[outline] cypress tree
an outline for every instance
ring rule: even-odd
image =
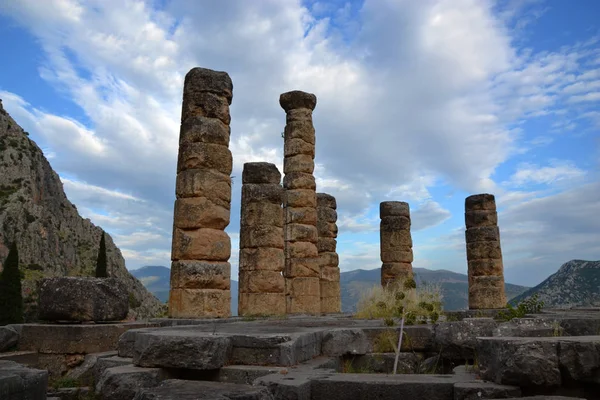
[[[105,234],[106,233],[102,232],[100,244],[99,251],[97,259],[96,272],[96,277],[101,278],[108,278],[107,264],[107,260],[105,240]]]
[[[8,255],[3,265],[3,270],[0,276],[0,325],[3,325],[23,322],[23,304],[21,282],[21,278],[19,268],[19,257],[16,242],[11,245]]]

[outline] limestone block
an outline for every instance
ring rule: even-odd
[[[320,283],[320,296],[323,298],[339,297],[340,295],[340,284],[338,280],[338,282],[330,281],[325,281],[321,280]]]
[[[224,230],[229,225],[230,221],[230,209],[214,203],[205,197],[191,197],[189,198],[180,198],[175,201],[174,218],[174,227],[184,229],[208,228]]]
[[[471,276],[469,279],[469,309],[478,309],[501,308],[506,306],[506,300],[504,288],[504,280],[503,276]]]
[[[331,238],[319,237],[317,244],[318,250],[319,253],[324,252],[335,252],[336,250],[337,242],[335,238]]]
[[[191,230],[184,230],[176,228],[174,230],[172,249],[172,260],[196,260],[219,261],[228,261],[231,253],[231,244],[230,239],[227,233],[221,230],[206,228]]]
[[[230,124],[231,120],[229,104],[228,100],[225,98],[216,94],[207,92],[198,92],[196,93],[190,93],[184,96],[182,104],[182,121],[184,121],[188,118],[198,116],[217,119],[228,125]]]
[[[318,232],[316,227],[312,225],[296,224],[287,224],[285,228],[286,232],[286,236],[287,240],[292,241],[298,241],[315,243],[316,245],[318,238]]]
[[[296,296],[295,295],[286,297],[287,305],[287,312],[293,314],[300,314],[304,313],[309,314],[317,314],[321,312],[321,301],[319,296]]]
[[[410,230],[401,230],[397,231],[380,231],[380,235],[381,251],[392,251],[398,247],[404,246],[412,248],[413,243]]]
[[[251,270],[262,270],[283,271],[285,258],[283,249],[273,248],[268,248],[252,248],[240,249],[239,266],[240,270],[250,271]]]
[[[500,245],[500,241],[488,241],[484,242],[467,242],[466,244],[467,260],[490,259],[498,259],[502,258],[502,254]]]
[[[503,275],[503,264],[502,259],[483,259],[481,260],[474,260],[468,261],[468,266],[469,276],[499,276]]]
[[[241,316],[256,315],[284,315],[286,312],[286,302],[283,290],[281,293],[239,293],[238,305],[239,315]]]
[[[305,207],[301,208],[287,208],[285,215],[287,224],[291,224],[296,223],[316,226],[317,222],[317,210],[313,207]]]
[[[402,247],[398,247],[396,251],[381,251],[380,256],[381,254],[381,261],[384,263],[413,263],[413,255],[412,248]]]
[[[315,129],[313,125],[312,120],[295,120],[287,122],[284,130],[284,135],[286,139],[301,139],[313,145],[315,144]]]
[[[490,226],[495,226],[498,224],[498,220],[496,211],[480,210],[474,211],[465,211],[465,224],[467,229],[475,227]]]
[[[230,141],[230,127],[218,119],[199,116],[195,116],[187,119],[182,122],[180,131],[179,144],[181,147],[191,143],[207,143],[218,144],[228,146]]]
[[[337,223],[327,222],[322,220],[318,220],[317,224],[317,228],[319,233],[319,237],[328,238],[336,238],[338,233],[338,228],[336,224]]]
[[[301,121],[308,120],[312,122],[312,118],[313,110],[308,108],[299,108],[295,109],[287,110],[286,115],[286,124],[292,121]]]
[[[169,299],[169,315],[173,318],[188,318],[211,317],[230,317],[230,306],[231,296],[229,290],[206,289],[171,289]]]
[[[285,269],[285,276],[290,277],[319,277],[321,268],[320,265],[319,258],[291,258],[286,260]]]
[[[490,194],[479,194],[470,196],[465,199],[465,210],[473,211],[476,210],[487,210],[496,211],[496,206],[495,199],[494,195]]]
[[[170,285],[171,288],[186,289],[211,289],[230,290],[230,276],[231,266],[229,262],[209,262],[193,260],[181,260],[172,262],[171,270]]]
[[[286,288],[287,294],[291,294],[292,296],[296,297],[297,294],[306,297],[313,297],[320,298],[320,280],[318,276],[316,277],[304,277],[292,278]]]
[[[297,173],[306,173],[313,174],[315,166],[312,156],[301,154],[293,156],[288,156],[284,158],[284,174]]]
[[[0,352],[4,352],[13,347],[18,343],[19,339],[19,335],[16,330],[9,326],[0,326]]]
[[[341,298],[339,294],[333,297],[321,297],[321,313],[337,313],[341,312]]]
[[[338,217],[337,213],[335,209],[322,206],[318,205],[318,219],[325,222],[332,223],[336,223]],[[318,193],[317,196],[317,204],[321,203],[320,198]]]
[[[293,258],[318,258],[318,252],[316,244],[307,242],[287,242],[285,248],[286,255],[286,259]]]
[[[340,280],[340,271],[339,267],[335,266],[326,266],[322,267],[320,271],[320,275],[321,281],[326,281],[339,282]]]
[[[153,388],[147,388],[141,389],[134,400],[184,400],[213,399],[260,400],[265,400],[273,398],[271,394],[267,388],[239,384],[218,382],[202,381],[178,380],[165,380],[160,386]]]
[[[317,102],[316,96],[313,94],[301,91],[295,90],[296,91],[291,91],[281,94],[279,101],[281,107],[288,113],[292,110],[299,109],[303,109],[314,110],[316,106]]]
[[[29,400],[46,399],[46,393],[48,381],[48,371],[39,369],[35,369],[26,367],[13,361],[4,360],[0,360],[0,395],[2,399],[11,400]]]
[[[409,204],[405,202],[393,201],[380,202],[380,218],[391,216],[402,217],[410,218],[410,213]]]
[[[322,355],[329,357],[338,357],[344,355],[362,355],[370,353],[372,350],[372,346],[368,337],[363,329],[332,329],[324,333],[322,341]]]
[[[337,209],[337,203],[335,197],[329,194],[325,193],[317,193],[317,204],[319,208],[327,208],[335,210]],[[329,221],[332,222],[336,222],[334,221]],[[336,218],[337,220],[337,215]]]
[[[280,203],[276,204],[262,201],[264,202],[257,202],[243,203],[240,222],[241,225],[252,229],[256,226],[267,225],[283,228],[283,215],[284,211]]]
[[[190,144],[180,145],[178,159],[177,172],[188,169],[212,169],[224,174],[230,175],[232,171],[233,161],[232,154],[228,147],[224,145],[208,143],[188,143]]]
[[[185,75],[184,86],[184,97],[194,93],[203,92],[213,93],[219,96],[226,98],[231,105],[233,93],[233,86],[230,76],[225,72],[212,70],[204,68],[197,67],[192,69]]]
[[[382,284],[386,284],[392,281],[404,280],[408,278],[412,278],[412,265],[409,263],[383,263],[381,268]]]
[[[244,164],[242,175],[242,184],[275,184],[279,185],[281,181],[281,174],[275,165],[275,164],[264,162],[250,162]]]
[[[240,274],[240,278],[239,287],[240,293],[284,293],[284,279],[282,273],[278,271],[251,270]]]
[[[473,359],[476,353],[477,341],[477,337],[483,337],[492,336],[497,324],[493,318],[466,318],[461,321],[456,321],[446,322],[438,325],[434,331],[434,345],[437,351],[441,354],[443,358],[454,359]]]
[[[316,207],[316,194],[314,190],[306,189],[296,189],[292,190],[286,190],[284,197],[284,205],[287,207],[297,208]]]
[[[165,379],[167,374],[159,368],[141,368],[130,365],[108,368],[104,371],[96,386],[96,393],[106,400],[114,400],[133,399],[137,391],[143,388],[150,388],[158,385],[161,381]]]
[[[267,202],[273,204],[282,204],[284,193],[283,189],[279,185],[269,184],[268,185],[262,184],[251,184],[250,183],[242,185],[242,204],[247,204],[255,202]]]
[[[283,249],[284,243],[283,228],[270,225],[256,225],[249,229],[243,230],[240,236],[240,248],[270,247]]]
[[[312,190],[315,196],[314,191],[316,188],[316,184],[314,176],[311,174],[300,172],[293,172],[285,175],[283,181],[283,187],[290,190],[297,189],[308,189]]]
[[[310,156],[311,160],[315,158],[315,147],[314,143],[310,143],[304,140],[299,138],[289,139],[284,140],[284,157],[287,157],[301,155]]]
[[[216,204],[230,210],[231,194],[231,179],[229,175],[223,174],[213,170],[190,169],[178,173],[176,181],[176,192],[177,198],[188,197],[204,197]]]
[[[410,219],[406,217],[387,216],[381,218],[380,226],[380,230],[384,232],[397,231],[406,230],[410,230],[411,223]]]
[[[319,262],[321,266],[321,268],[328,267],[337,267],[339,264],[339,257],[337,253],[335,252],[320,252],[319,255]]]
[[[466,241],[469,243],[485,241],[491,241],[500,242],[500,235],[498,226],[483,226],[481,227],[475,227],[469,228],[465,231]]]

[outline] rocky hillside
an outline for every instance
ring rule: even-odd
[[[546,307],[565,308],[577,306],[600,306],[600,261],[571,260],[563,264],[557,272],[538,285],[528,290],[519,296],[516,297],[510,302],[515,304],[524,299],[536,294]]]
[[[87,219],[82,218],[73,204],[66,198],[60,178],[53,170],[41,150],[3,108],[0,100],[0,271],[7,255],[9,245],[16,240],[18,245],[23,282],[24,299],[27,319],[36,319],[37,281],[45,276],[93,276],[102,230]],[[130,292],[130,318],[147,318],[163,313],[164,306],[135,278],[127,270],[121,253],[107,233],[106,242],[109,275],[125,280]]]

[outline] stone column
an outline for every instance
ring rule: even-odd
[[[194,68],[185,76],[177,172],[172,249],[171,284],[169,304],[169,316],[175,318],[230,317],[230,267],[229,260],[231,249],[230,238],[224,231],[230,221],[232,154],[228,148],[230,137],[230,117],[229,106],[232,100],[233,84],[227,73],[200,68]]]
[[[405,202],[390,201],[380,203],[380,252],[382,264],[381,273],[381,283],[384,287],[391,284],[413,278],[412,263],[413,259],[412,244],[412,239],[410,229],[411,225],[409,204]]]
[[[316,96],[302,91],[291,91],[280,95],[280,104],[286,113],[286,124],[284,132],[284,177],[283,184],[285,191],[284,199],[285,227],[284,233],[285,243],[285,267],[284,274],[286,282],[286,313],[301,313],[316,314],[320,313],[320,269],[317,246],[318,234],[316,225],[317,221],[316,202],[316,183],[313,175],[315,150],[315,131],[312,121],[312,112],[316,105]]]
[[[506,306],[506,301],[503,270],[503,265],[495,200],[494,194],[479,194],[467,197],[465,201],[466,249],[468,265],[469,289],[469,309],[489,309],[502,308]]]
[[[336,239],[338,231],[337,224],[336,199],[331,195],[324,193],[317,193],[317,207],[318,221],[317,225],[319,238],[317,245],[319,253],[320,265],[320,281],[321,313],[341,313],[340,273],[339,264],[339,259],[336,249]]]
[[[241,217],[240,222],[239,288],[238,311],[239,316],[252,315],[282,315],[286,313],[285,290],[283,273],[284,265],[284,240],[283,231],[284,223],[282,203],[283,197],[283,189],[280,184],[282,176],[274,164],[258,162],[244,164],[242,179]]]

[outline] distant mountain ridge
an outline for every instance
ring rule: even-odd
[[[553,307],[560,308],[565,307],[600,306],[600,261],[572,260],[563,264],[556,273],[552,275],[538,285],[526,291],[512,300],[511,303],[517,303],[522,300],[537,294],[540,301],[543,301],[545,307]]]
[[[431,270],[420,268],[413,268],[418,285],[426,282],[441,285],[445,310],[453,310],[466,309],[468,305],[468,279],[467,275],[445,270]],[[374,286],[380,284],[380,269],[366,270],[361,269],[341,273],[340,280],[341,286],[342,308],[343,312],[354,312],[362,294]],[[166,267],[148,266],[130,272],[141,281],[152,292],[162,301],[168,301],[170,269]],[[509,299],[526,291],[527,287],[510,284],[506,283],[506,292]],[[237,315],[237,295],[238,281],[231,280],[232,314]]]

